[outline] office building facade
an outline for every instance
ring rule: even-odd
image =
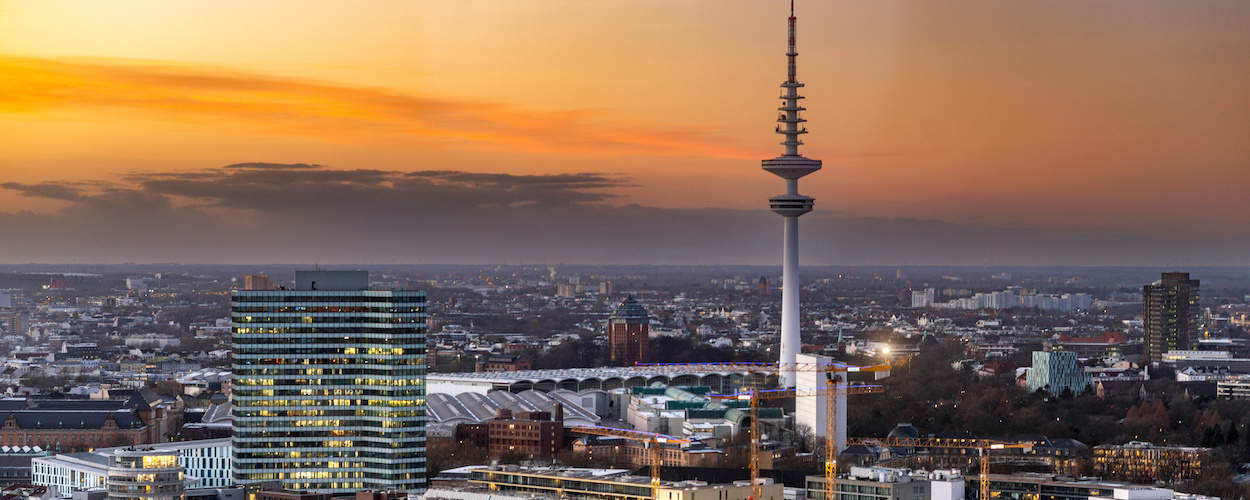
[[[1044,390],[1055,396],[1061,395],[1066,391],[1073,396],[1079,395],[1093,384],[1092,375],[1084,371],[1078,360],[1076,353],[1065,351],[1033,351],[1032,356],[1032,367],[1026,377],[1027,388],[1031,391]]]
[[[1211,460],[1211,448],[1176,446],[1157,446],[1150,443],[1133,441],[1120,445],[1100,445],[1093,448],[1093,473],[1099,477],[1140,482],[1194,480],[1201,478],[1203,465]]]
[[[179,465],[177,453],[161,450],[128,448],[115,450],[108,472],[106,487],[108,500],[183,500],[186,492],[184,468]]]
[[[1144,321],[1146,361],[1153,363],[1162,361],[1165,353],[1174,350],[1192,350],[1199,339],[1198,333],[1200,325],[1199,314],[1200,282],[1190,278],[1188,273],[1169,272],[1161,274],[1161,279],[1143,287]]]
[[[279,481],[283,488],[345,494],[363,489],[399,490],[417,492],[425,490],[425,402],[426,296],[420,291],[369,290],[366,271],[299,271],[293,290],[240,290],[232,293],[234,430],[232,466],[236,480],[243,485]]]

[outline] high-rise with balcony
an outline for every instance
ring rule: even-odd
[[[369,290],[367,271],[298,271],[293,289],[263,290],[239,290],[232,293],[234,429],[232,467],[236,481],[243,485],[278,481],[286,488],[344,494],[364,489],[418,492],[426,489],[425,436],[425,402],[426,296],[420,291]]]
[[[1161,274],[1161,279],[1143,287],[1145,344],[1146,362],[1161,362],[1165,353],[1171,350],[1189,350],[1198,342],[1200,281],[1191,279],[1188,273],[1178,272],[1167,272]]]

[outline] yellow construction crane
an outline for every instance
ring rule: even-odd
[[[769,394],[761,399],[780,399],[784,398],[825,395],[825,500],[835,500],[838,451],[835,442],[837,432],[836,401],[838,395],[835,387],[840,373],[853,372],[874,372],[891,370],[891,365],[885,364],[866,366],[854,366],[836,362],[826,363],[779,363],[757,362],[711,362],[707,363],[638,363],[638,366],[669,368],[673,370],[702,372],[743,371],[754,373],[767,373],[787,371],[802,372],[821,372],[826,374],[826,388],[822,390],[808,391],[796,396],[793,389],[781,389],[774,391],[749,392],[753,394]],[[749,399],[751,403],[751,430],[750,463],[751,479],[754,497],[759,499],[759,459],[758,404],[759,398],[738,397],[722,399]],[[882,392],[880,386],[848,386],[848,394],[860,394]],[[790,391],[790,395],[773,397],[772,394],[780,394],[785,391]]]
[[[882,386],[874,385],[832,386],[825,389],[799,391],[792,388],[760,390],[752,390],[731,394],[710,394],[709,398],[720,399],[744,400],[749,402],[751,426],[750,431],[749,462],[750,478],[753,498],[757,499],[761,497],[759,458],[761,443],[759,425],[759,409],[761,400],[784,399],[802,397],[825,396],[827,401],[836,399],[841,392],[848,394],[866,394],[883,392]],[[826,482],[833,480],[829,477],[836,474],[836,451],[834,443],[835,436],[831,433],[826,436]],[[829,423],[836,420],[836,415],[826,413],[826,430],[836,427]],[[827,487],[826,495],[830,494]],[[831,376],[828,380],[834,380]]]
[[[889,437],[887,438],[848,438],[848,444],[877,445],[891,447],[976,449],[979,453],[980,470],[979,475],[979,500],[990,500],[989,477],[990,452],[994,450],[1011,449],[1032,449],[1034,443],[1014,443],[983,439],[945,438],[907,438]]]
[[[567,429],[571,432],[610,437],[615,437],[644,442],[648,449],[650,460],[651,487],[654,499],[658,500],[658,487],[660,483],[659,471],[664,460],[659,445],[665,443],[690,444],[691,440],[662,434],[628,429],[594,426],[572,426]]]

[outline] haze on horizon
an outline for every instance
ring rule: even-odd
[[[744,0],[589,2],[573,0],[477,0],[464,3],[381,1],[364,10],[334,2],[222,2],[204,5],[150,1],[0,3],[0,262],[106,262],[779,263],[781,220],[767,211],[765,200],[783,187],[758,164],[781,151],[772,128],[784,63],[786,1]],[[799,79],[806,83],[807,155],[826,161],[824,170],[803,180],[803,193],[816,198],[816,211],[803,219],[804,264],[923,264],[1250,265],[1250,29],[1250,3],[1234,0],[1081,2],[868,2],[799,0]]]

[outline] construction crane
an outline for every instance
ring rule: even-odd
[[[857,366],[834,362],[826,363],[723,362],[703,363],[636,363],[640,366],[667,368],[675,370],[700,372],[743,371],[754,373],[766,373],[786,371],[805,372],[821,372],[826,374],[826,386],[824,390],[806,391],[801,395],[796,396],[793,389],[780,389],[773,391],[759,391],[758,394],[770,394],[762,399],[780,399],[784,398],[825,395],[825,500],[835,500],[838,450],[835,441],[837,432],[836,401],[838,395],[835,387],[837,380],[842,377],[837,373],[889,371],[892,365],[884,364],[865,366]],[[751,399],[751,451],[750,464],[753,495],[759,499],[758,481],[759,477],[758,458],[759,449],[758,430],[758,398]],[[847,391],[847,394],[858,394],[883,392],[879,390]],[[785,391],[790,391],[791,395],[771,397],[771,394],[780,394]],[[865,388],[878,386],[847,386]]]
[[[757,499],[761,497],[759,458],[761,443],[759,427],[759,409],[761,400],[784,399],[802,397],[825,396],[827,402],[836,399],[840,393],[851,394],[883,393],[883,388],[878,385],[863,385],[833,386],[831,382],[827,382],[828,388],[824,389],[800,391],[792,388],[760,390],[752,390],[731,394],[710,394],[709,398],[741,400],[749,401],[751,426],[750,430],[749,463],[750,479],[753,498]],[[826,482],[832,481],[831,475],[836,475],[836,457],[836,452],[833,433],[827,433],[825,438],[826,448]],[[836,415],[826,412],[826,431],[835,428],[831,421],[836,421]],[[830,494],[830,490],[826,487],[826,495]],[[830,376],[827,380],[831,381],[835,378]]]
[[[660,483],[659,471],[663,461],[659,445],[663,443],[690,444],[691,440],[657,433],[628,429],[594,426],[570,426],[570,432],[609,437],[615,437],[644,442],[648,448],[649,456],[652,493],[654,499],[658,500],[658,487]]]
[[[983,439],[945,438],[910,438],[889,437],[885,438],[848,438],[848,444],[875,445],[893,447],[963,449],[978,449],[980,466],[979,477],[979,500],[990,500],[989,476],[990,452],[994,450],[1011,449],[1023,449],[1027,451],[1034,447],[1034,443],[1014,443]]]

